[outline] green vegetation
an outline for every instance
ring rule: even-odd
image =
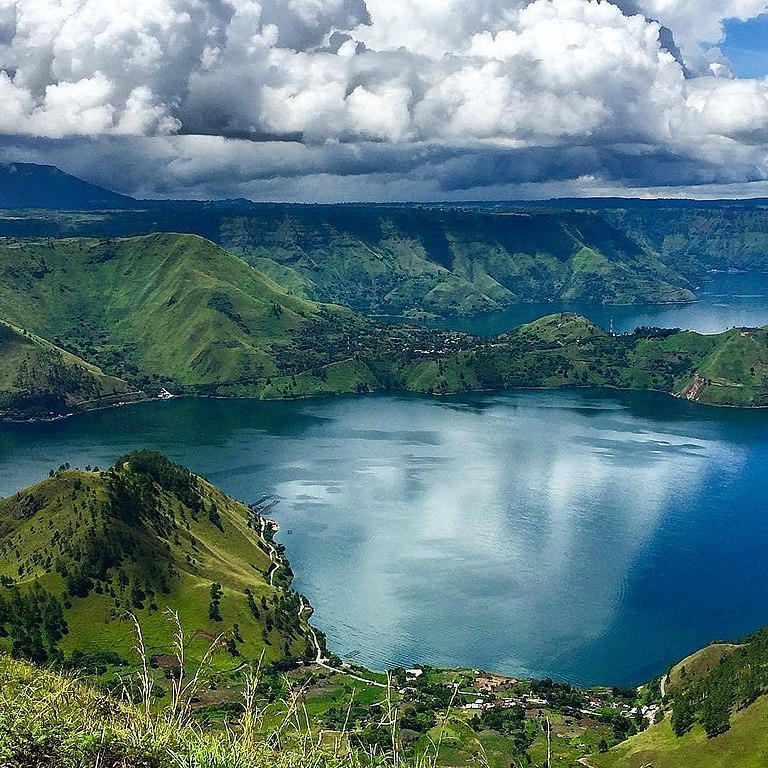
[[[594,752],[610,731],[595,719],[565,717],[549,706],[532,710],[489,703],[479,716],[458,703],[455,683],[444,678],[463,678],[467,686],[475,683],[472,673],[428,670],[426,680],[397,689],[392,686],[379,687],[350,678],[344,670],[305,668],[277,677],[249,667],[238,672],[232,689],[212,688],[210,675],[185,673],[178,661],[165,690],[141,670],[137,677],[124,676],[118,692],[84,679],[82,667],[77,676],[59,673],[0,655],[0,757],[4,765],[60,768],[98,764],[162,768],[183,765],[195,768],[338,766],[406,766],[410,768],[484,765],[493,768],[546,765],[547,737],[554,765],[577,767],[579,759]]]
[[[182,232],[204,236],[243,258],[286,290],[305,298],[344,305],[366,314],[411,315],[419,313],[466,315],[495,310],[520,302],[563,300],[621,304],[692,301],[686,278],[666,265],[650,247],[638,244],[596,214],[580,212],[520,212],[503,214],[438,207],[360,205],[326,206],[263,205],[244,203],[151,203],[143,210],[66,213],[38,211],[0,220],[0,236],[93,236],[101,238],[164,232]]]
[[[666,264],[693,280],[705,279],[707,272],[733,270],[763,272],[768,268],[766,257],[768,253],[768,218],[765,200],[728,203],[680,206],[673,203],[661,204],[646,208],[638,207],[627,208],[618,204],[600,213],[604,218],[632,238],[657,252]]]
[[[163,704],[157,705],[150,690],[139,691],[133,702],[111,695],[76,678],[41,669],[0,654],[0,763],[8,768],[83,768],[87,766],[113,766],[123,768],[351,768],[381,765],[385,760],[349,750],[345,742],[317,745],[308,733],[299,731],[297,711],[285,712],[272,724],[256,704],[253,694],[258,684],[253,677],[239,706],[238,722],[227,729],[208,727],[202,730],[190,714],[189,703],[200,691],[202,681],[182,678]]]
[[[151,388],[165,384],[200,386],[220,381],[249,380],[279,374],[270,345],[291,340],[291,332],[319,311],[316,305],[291,297],[247,265],[209,242],[193,236],[156,235],[117,241],[70,240],[6,243],[0,250],[0,293],[6,318],[119,375]]]
[[[642,733],[617,746],[602,756],[590,759],[596,768],[639,768],[650,764],[657,768],[719,767],[736,766],[750,768],[764,765],[768,756],[768,732],[764,725],[768,712],[768,627],[737,643],[714,643],[673,666],[666,678],[665,718]]]
[[[456,363],[465,368],[463,381],[476,382],[481,389],[538,388],[589,386],[662,391],[699,402],[720,405],[768,405],[768,329],[734,330],[718,335],[708,336],[691,332],[641,327],[631,334],[613,336],[581,316],[559,313],[522,326],[468,352],[445,356],[436,372],[446,384],[442,389],[450,389],[446,374]],[[409,388],[419,388],[416,382]]]
[[[120,458],[108,471],[77,470],[63,464],[39,484],[0,501],[0,759],[8,766],[209,766],[407,765],[412,766],[543,766],[587,764],[598,767],[762,765],[768,745],[760,727],[768,699],[768,627],[738,644],[714,644],[674,666],[665,680],[665,701],[659,678],[641,689],[582,689],[549,680],[517,680],[470,670],[398,669],[379,675],[331,656],[325,661],[322,635],[308,626],[306,604],[289,586],[290,569],[257,507],[246,508],[185,468],[152,451],[139,451]],[[550,342],[577,343],[582,329],[539,323],[538,336]],[[77,671],[78,679],[27,664],[23,660]]]
[[[523,387],[602,386],[665,391],[703,402],[724,405],[763,405],[768,403],[768,349],[765,330],[734,330],[716,337],[643,328],[631,335],[614,336],[573,314],[553,315],[521,327],[492,341],[460,333],[379,324],[341,307],[317,304],[291,295],[233,255],[198,237],[168,234],[117,240],[59,240],[7,241],[0,246],[0,300],[6,321],[27,332],[8,331],[13,341],[0,350],[0,381],[19,381],[19,345],[49,350],[81,377],[87,369],[105,390],[159,392],[161,387],[187,394],[271,398],[377,391],[404,390],[437,394]],[[69,378],[48,375],[59,401],[66,401]],[[129,384],[105,376],[70,357],[76,354]],[[15,403],[27,396],[29,409],[35,405],[33,380],[27,393],[15,391]],[[111,402],[97,393],[89,403]],[[30,333],[52,340],[58,351]],[[0,412],[13,413],[11,402]]]
[[[117,378],[105,375],[100,369],[32,334],[0,321],[0,413],[12,418],[21,419],[39,415],[53,416],[142,399],[143,394],[134,387]]]
[[[314,643],[301,614],[299,596],[288,587],[282,550],[261,536],[262,518],[195,475],[153,452],[142,451],[120,459],[113,468],[100,472],[61,468],[40,484],[0,501],[0,648],[33,661],[60,660],[76,652],[90,654],[112,652],[127,659],[134,643],[123,622],[129,612],[140,618],[148,652],[162,659],[172,646],[173,627],[165,614],[172,609],[193,635],[190,657],[199,660],[210,643],[219,638],[213,664],[223,672],[246,660],[263,658],[265,662],[316,656]],[[281,579],[269,576],[279,563]]]
[[[655,768],[747,768],[762,768],[768,762],[768,730],[765,725],[768,714],[768,698],[762,697],[754,705],[733,715],[730,731],[713,738],[708,738],[703,728],[698,725],[681,737],[675,735],[669,718],[624,742],[603,755],[589,757],[589,765],[595,768],[647,768],[650,764]]]
[[[748,707],[759,697],[768,693],[768,629],[763,629],[747,639],[736,647],[719,644],[712,653],[720,660],[714,665],[712,657],[698,658],[679,664],[671,677],[672,717],[671,721],[673,730],[680,736],[686,733],[698,722],[704,729],[708,737],[712,738],[730,729],[732,714]]]
[[[246,212],[222,220],[217,240],[280,283],[309,298],[343,304],[365,313],[402,314],[420,310],[437,314],[477,314],[521,301],[547,301],[557,299],[606,303],[632,303],[691,300],[693,295],[684,289],[685,280],[664,266],[651,250],[642,248],[595,215],[582,213],[524,213],[505,215],[432,208],[348,206]]]
[[[704,677],[714,670],[722,661],[724,657],[740,647],[737,643],[714,643],[701,649],[679,662],[670,669],[667,680],[667,690],[671,692],[677,688]]]
[[[340,303],[366,313],[415,315],[419,313],[469,314],[496,309],[516,302],[560,299],[613,303],[637,303],[691,300],[690,287],[705,279],[710,271],[765,271],[768,248],[768,218],[765,200],[711,201],[592,199],[507,204],[450,206],[368,205],[310,206],[257,204],[244,201],[200,202],[137,201],[94,187],[49,167],[15,163],[15,172],[0,173],[0,208],[15,208],[13,216],[0,216],[0,236],[113,238],[160,232],[181,232],[203,236],[239,254],[290,292],[319,301]]]

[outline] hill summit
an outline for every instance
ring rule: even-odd
[[[273,660],[314,656],[315,649],[298,594],[290,589],[291,572],[280,547],[271,541],[271,526],[256,512],[160,454],[145,450],[123,456],[109,470],[73,469],[63,465],[42,482],[0,501],[0,645],[17,655],[41,662],[75,653],[116,653],[124,658],[131,655],[135,637],[125,620],[130,612],[141,621],[149,653],[169,654],[174,630],[166,612],[177,612],[182,624],[198,644],[198,659],[216,637],[225,645],[231,657]]]

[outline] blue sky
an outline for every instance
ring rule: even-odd
[[[731,20],[725,23],[726,37],[721,49],[732,63],[735,73],[740,77],[763,77],[768,75],[768,12],[755,19],[745,22]]]

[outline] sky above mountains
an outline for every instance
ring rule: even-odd
[[[446,200],[605,194],[725,196],[768,195],[768,2],[753,0],[283,0],[21,0],[0,0],[0,159],[45,162],[130,195],[157,197],[246,197],[269,200]]]

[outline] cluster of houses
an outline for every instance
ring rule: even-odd
[[[517,697],[496,698],[496,693],[500,687],[508,687],[518,682],[517,680],[478,672],[475,682],[476,689],[479,693],[491,695],[491,699],[478,697],[473,701],[463,705],[464,710],[488,710],[496,708],[507,708],[518,706],[526,710],[550,706],[550,701],[530,694],[523,694]],[[606,710],[615,710],[627,717],[636,717],[639,713],[652,725],[661,707],[655,705],[638,707],[634,707],[622,702],[605,699],[593,691],[585,691],[585,707],[579,711],[584,715],[590,717],[598,717],[605,714]]]
[[[470,710],[487,710],[497,708],[509,708],[517,706],[527,710],[549,706],[548,700],[525,694],[517,698],[505,698],[489,701],[479,698],[472,702],[463,705],[463,709]]]
[[[478,711],[519,707],[527,711],[552,706],[548,700],[531,694],[521,694],[517,696],[498,697],[499,689],[507,689],[519,682],[518,680],[480,672],[476,672],[474,691],[459,691],[465,694],[478,694],[477,698],[462,705],[463,710]],[[584,691],[584,707],[579,710],[585,717],[599,717],[605,715],[607,710],[614,710],[627,717],[635,718],[640,715],[647,720],[649,724],[653,723],[660,709],[658,705],[634,707],[620,701],[611,700],[600,695],[599,691]],[[407,682],[416,682],[423,674],[422,668],[405,669]],[[405,686],[398,693],[405,694],[415,689]]]

